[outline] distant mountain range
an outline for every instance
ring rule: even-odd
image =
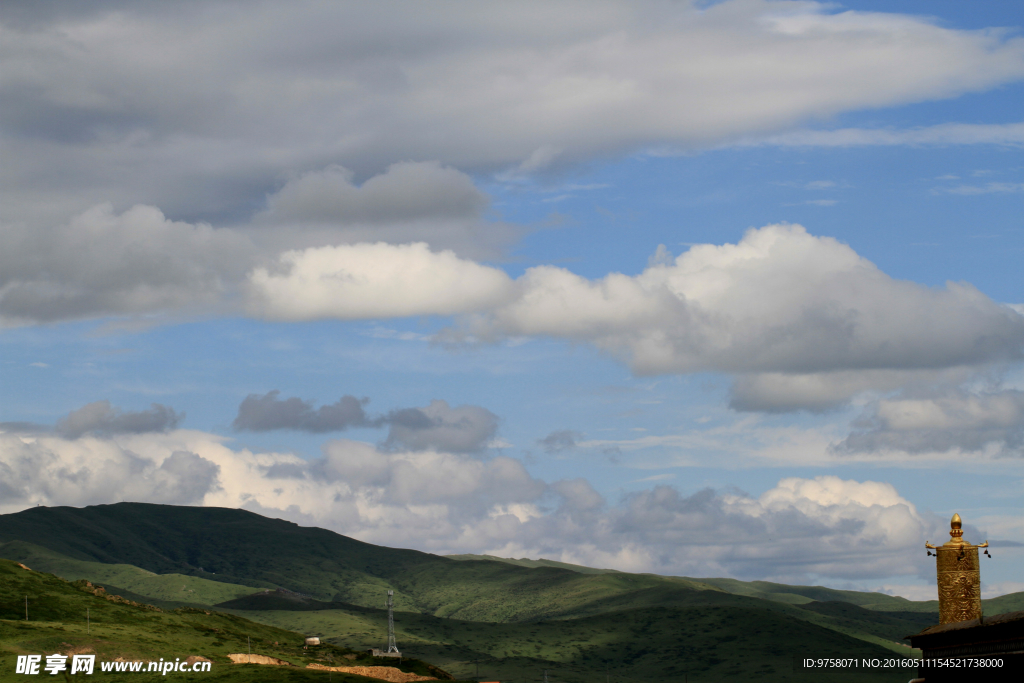
[[[885,657],[910,655],[901,638],[937,622],[937,605],[879,594],[726,579],[690,579],[596,569],[550,561],[460,555],[448,557],[371,545],[322,529],[306,527],[240,510],[124,503],[80,508],[34,508],[0,517],[0,556],[70,580],[85,578],[125,597],[165,607],[191,606],[231,613],[292,631],[320,634],[331,643],[356,649],[379,645],[386,636],[386,612],[382,609],[386,590],[394,590],[399,645],[411,655],[467,677],[477,669],[490,679],[537,679],[546,668],[552,681],[593,681],[598,674],[612,680],[821,680],[793,665],[796,658],[829,656]],[[828,680],[906,681],[911,670],[890,673],[847,671]],[[985,601],[986,615],[1024,609],[1024,592]]]

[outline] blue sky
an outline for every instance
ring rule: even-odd
[[[925,600],[935,585],[923,542],[943,540],[952,512],[963,514],[972,541],[997,540],[983,571],[987,596],[1024,589],[1018,567],[1024,559],[1024,277],[1024,121],[1024,13],[1013,3],[732,2],[409,4],[262,3],[253,12],[217,2],[167,8],[126,3],[12,4],[0,16],[7,39],[0,274],[0,509],[133,501],[241,507],[381,543],[438,552],[484,552],[689,576],[730,576],[880,590]]]

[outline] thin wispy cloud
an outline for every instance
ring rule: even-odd
[[[758,139],[750,138],[732,144],[740,146],[824,147],[892,146],[911,145],[933,146],[952,145],[998,145],[1016,147],[1024,146],[1024,122],[1001,124],[976,124],[948,123],[914,129],[882,129],[848,128],[829,130],[803,130]]]
[[[673,479],[677,476],[673,473],[662,473],[664,474],[655,475],[638,479],[632,480],[631,484],[632,483],[641,483],[657,481],[664,481]]]
[[[834,199],[814,199],[795,203],[786,203],[782,206],[800,206],[805,205],[827,207],[836,205],[839,201]]]
[[[987,194],[1006,194],[1024,192],[1024,183],[991,182],[984,185],[960,185],[955,187],[945,188],[938,188],[937,191],[942,193],[969,196]]]

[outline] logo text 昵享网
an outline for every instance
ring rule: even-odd
[[[17,656],[15,673],[32,675],[45,674],[56,675],[61,673],[68,674],[94,674],[97,655],[65,655],[56,653],[49,655],[21,655]],[[127,673],[142,672],[159,673],[164,676],[170,673],[189,673],[210,672],[212,663],[207,660],[188,660],[182,661],[180,657],[173,660],[162,658],[158,660],[120,660],[100,662],[99,670],[104,673]]]

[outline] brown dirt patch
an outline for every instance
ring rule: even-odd
[[[331,667],[314,663],[306,667],[310,669],[348,673],[374,678],[394,683],[410,683],[418,681],[432,681],[439,679],[400,671],[396,668],[383,666],[355,666],[347,667],[343,666]]]
[[[264,655],[240,653],[241,654],[228,654],[227,656],[234,664],[255,664],[268,665],[291,666],[290,662]]]

